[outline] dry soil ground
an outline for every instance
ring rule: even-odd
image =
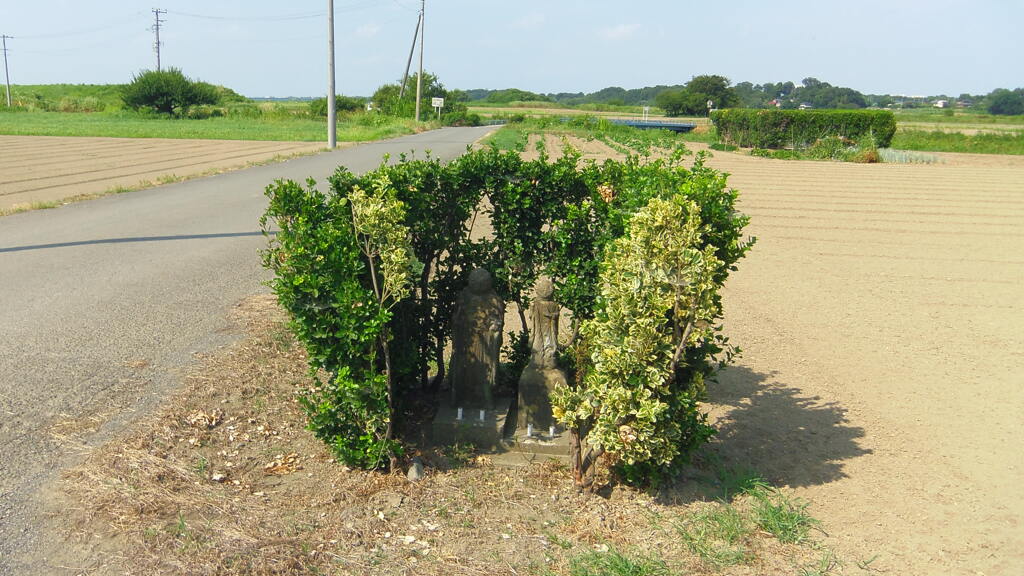
[[[168,179],[179,179],[206,173],[237,168],[276,157],[312,152],[324,147],[321,143],[299,142],[230,141],[25,136],[0,136],[0,212],[22,205],[58,201],[75,196],[99,194],[117,187],[137,187]]]
[[[940,153],[941,163],[928,165],[877,165],[765,159],[717,151],[708,165],[730,173],[729,184],[742,192],[740,209],[753,217],[749,230],[759,241],[726,286],[726,330],[745,353],[710,392],[722,430],[715,444],[733,465],[747,466],[814,502],[813,511],[827,525],[832,544],[846,559],[876,559],[870,566],[901,574],[1024,574],[1024,501],[1018,492],[1024,480],[1024,247],[1024,157]],[[587,158],[615,155],[598,142],[579,142]],[[549,150],[560,144],[549,135]]]
[[[731,173],[730,184],[742,191],[741,209],[753,217],[749,232],[759,238],[756,246],[730,279],[725,296],[727,332],[745,353],[710,389],[713,414],[721,430],[712,447],[727,466],[748,468],[812,501],[811,512],[823,522],[827,542],[845,562],[842,573],[1009,575],[1024,573],[1024,503],[1018,490],[1024,480],[1024,310],[1021,305],[1024,279],[1024,157],[943,155],[944,162],[930,165],[868,165],[770,160],[717,151],[709,165]],[[593,159],[615,153],[597,142],[579,143]],[[368,516],[395,504],[366,502]],[[492,535],[498,541],[527,545],[514,535]],[[245,423],[261,434],[270,431],[256,418]],[[507,481],[486,472],[479,485]],[[512,558],[527,548],[510,547],[499,552]],[[344,502],[334,501],[330,514],[345,512]],[[278,455],[268,452],[265,459],[273,465]],[[762,565],[757,573],[779,573]],[[180,471],[183,484],[193,472]],[[602,532],[614,538],[614,526]],[[520,496],[508,501],[523,506]]]
[[[873,565],[901,574],[1024,574],[1024,502],[1019,491],[1024,479],[1024,306],[1024,158],[987,156],[982,163],[969,155],[944,155],[946,163],[929,165],[877,165],[776,161],[718,152],[710,165],[731,173],[730,184],[743,192],[741,209],[752,216],[750,231],[760,240],[726,287],[726,326],[745,353],[713,394],[723,427],[717,443],[734,462],[746,464],[813,501],[815,514],[827,524],[834,546],[850,558],[879,558]]]

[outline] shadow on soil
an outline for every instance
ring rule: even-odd
[[[709,383],[709,401],[721,408],[715,411],[723,415],[716,425],[718,432],[710,444],[696,457],[695,466],[687,472],[676,486],[662,493],[663,498],[678,501],[711,498],[732,499],[752,478],[761,478],[776,486],[802,487],[827,483],[845,477],[843,462],[870,453],[858,445],[858,439],[864,436],[863,428],[848,425],[844,407],[816,396],[807,396],[775,379],[775,375],[758,373],[741,366],[731,366],[719,374],[719,383]]]

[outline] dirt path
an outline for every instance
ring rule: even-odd
[[[26,136],[0,136],[0,147],[4,152],[0,159],[0,211],[34,203],[53,202],[80,195],[99,194],[116,187],[134,187],[147,182],[189,177],[211,172],[240,168],[277,157],[311,152],[324,148],[322,143],[294,142],[141,139]]]
[[[749,231],[760,240],[729,282],[725,299],[727,331],[745,353],[712,393],[722,425],[717,447],[732,465],[747,465],[813,501],[813,513],[824,521],[831,544],[849,564],[877,557],[869,566],[895,574],[1024,574],[1024,502],[1017,491],[1024,480],[1024,335],[1024,162],[975,163],[970,156],[947,155],[949,163],[930,165],[864,165],[770,160],[718,152],[710,165],[730,173],[730,184],[742,191],[741,209],[753,217]]]

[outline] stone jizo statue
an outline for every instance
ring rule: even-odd
[[[490,273],[478,267],[470,273],[468,285],[458,296],[452,321],[452,353],[449,373],[452,391],[453,406],[472,408],[494,409],[493,391],[495,384],[503,333],[505,307],[504,303],[494,290]]]
[[[566,374],[557,367],[557,349],[560,306],[553,301],[554,286],[550,278],[541,277],[535,287],[535,298],[530,308],[531,315],[530,338],[531,357],[528,366],[523,370],[519,383],[517,427],[522,434],[530,424],[536,430],[547,431],[549,427],[555,424],[552,414],[550,397],[556,386],[566,384]]]

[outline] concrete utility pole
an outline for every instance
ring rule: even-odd
[[[6,98],[7,106],[9,109],[12,105],[10,86],[10,82],[8,66],[6,39],[11,38],[10,36],[2,35],[2,48],[4,56],[4,64],[6,84]]]
[[[160,19],[162,14],[167,14],[166,10],[154,8],[152,10],[155,20],[153,29],[155,33],[154,50],[156,54],[157,68],[157,72],[161,71],[161,50],[160,29],[161,24],[166,21]]]
[[[422,92],[424,47],[425,23],[425,0],[421,0],[420,25],[420,42],[419,65],[419,70],[417,82],[417,87],[415,113],[416,122],[420,122],[420,113]]]
[[[415,51],[417,40],[419,33],[422,15],[418,15],[417,23],[412,44],[410,48],[410,53],[407,61],[407,65],[400,88],[399,101],[404,97],[409,70],[411,68],[411,64]]]
[[[336,140],[337,122],[336,113],[335,60],[334,37],[334,5],[333,0],[328,0],[328,91],[327,100],[328,122],[328,148],[333,150],[336,146]]]

